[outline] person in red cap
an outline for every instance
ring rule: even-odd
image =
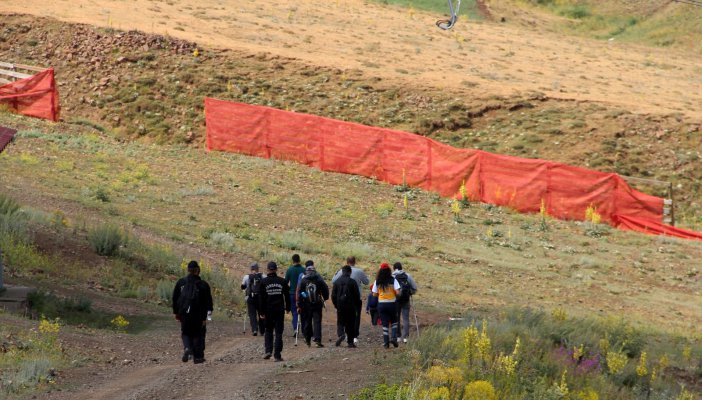
[[[372,287],[372,291],[374,296],[378,297],[378,311],[382,323],[383,337],[383,346],[388,349],[391,342],[394,347],[398,347],[397,336],[398,325],[397,322],[397,316],[396,299],[400,292],[400,285],[393,277],[392,272],[388,263],[382,263]]]

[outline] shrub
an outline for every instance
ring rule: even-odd
[[[126,244],[127,239],[126,236],[119,227],[112,225],[101,225],[89,231],[87,237],[90,244],[93,249],[97,254],[110,257],[119,253],[120,247]]]
[[[170,281],[164,280],[160,280],[157,284],[156,288],[156,292],[159,300],[163,303],[167,305],[171,305],[173,288],[174,288],[174,283]]]
[[[18,203],[12,199],[0,193],[0,214],[11,214],[19,211],[20,207]]]

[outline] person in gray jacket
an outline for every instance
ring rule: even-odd
[[[346,262],[346,264],[351,267],[351,278],[357,282],[359,293],[359,298],[363,299],[362,290],[362,285],[369,285],[370,282],[368,277],[364,271],[360,268],[355,266],[356,262],[355,256],[348,256]],[[336,342],[336,346],[340,346],[342,342],[346,339],[343,323],[339,322],[343,319],[337,314],[337,334],[338,338]],[[357,345],[360,326],[360,322],[362,310],[362,301],[357,302],[356,319],[356,323],[355,330],[356,336],[353,341]],[[332,279],[332,285],[342,276],[342,269],[339,269]]]
[[[396,303],[398,311],[398,320],[401,326],[400,329],[403,343],[407,343],[410,329],[410,318],[411,296],[415,294],[418,290],[417,285],[411,275],[404,271],[401,262],[396,262],[393,266],[393,276],[401,286],[400,293],[397,297]]]

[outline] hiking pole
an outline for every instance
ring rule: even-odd
[[[298,340],[300,332],[301,317],[302,316],[298,315],[298,321],[296,329],[295,341],[294,346],[297,346],[298,344]]]
[[[412,299],[412,297],[410,297],[410,305],[414,313],[415,325],[416,325],[417,335],[419,338],[419,328],[417,316],[416,309],[414,306]]]
[[[243,333],[245,336],[246,332],[246,326],[248,321],[248,317],[247,314],[249,313],[245,313],[244,315],[243,322]]]

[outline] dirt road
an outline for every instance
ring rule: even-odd
[[[369,365],[385,358],[373,353],[383,350],[379,345],[379,332],[364,326],[359,349],[348,349],[343,345],[337,348],[329,341],[335,328],[332,316],[328,316],[329,321],[324,327],[325,348],[308,348],[301,340],[296,348],[287,321],[283,356],[286,362],[278,363],[271,360],[263,360],[263,338],[241,333],[241,323],[215,321],[209,327],[206,354],[207,362],[200,365],[180,362],[181,350],[176,323],[160,322],[145,334],[91,337],[104,348],[105,360],[74,371],[58,381],[69,388],[40,395],[39,399],[104,400],[168,399],[315,399],[346,398],[349,394],[375,381]],[[81,337],[69,336],[65,341],[75,346]],[[130,350],[108,356],[127,345]],[[399,350],[388,350],[388,354],[398,354]]]
[[[310,0],[284,0],[273,2],[242,0],[232,3],[215,0],[174,0],[166,1],[134,0],[59,0],[51,2],[40,0],[6,0],[0,3],[0,12],[20,12],[121,29],[136,29],[151,33],[166,34],[195,41],[205,46],[240,49],[298,58],[308,63],[345,69],[358,67],[370,75],[398,81],[402,84],[459,89],[479,97],[538,91],[555,98],[598,101],[622,106],[634,112],[679,113],[702,118],[702,57],[676,50],[651,48],[609,41],[598,41],[568,37],[546,32],[537,25],[530,30],[498,23],[480,23],[462,20],[452,32],[441,31],[434,26],[437,15],[394,7],[377,5],[361,0],[316,1]]]

